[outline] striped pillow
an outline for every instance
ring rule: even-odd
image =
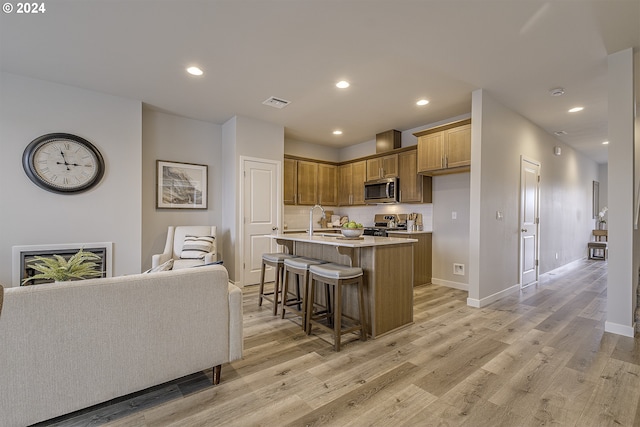
[[[202,237],[187,235],[184,240],[182,251],[180,257],[182,259],[204,259],[206,254],[214,251],[215,237],[211,236],[200,236]]]

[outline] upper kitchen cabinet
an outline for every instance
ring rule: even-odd
[[[318,204],[333,206],[337,206],[338,202],[337,197],[337,166],[323,163],[318,163],[317,167],[318,169]]]
[[[434,175],[450,173],[465,172],[469,171],[471,162],[471,119],[460,121],[414,133],[418,138],[417,165],[417,172],[426,175]]]
[[[430,176],[421,175],[417,173],[417,149],[398,153],[399,173],[400,199],[400,203],[432,203],[432,180]]]
[[[297,198],[297,161],[292,159],[284,158],[283,173],[284,177],[283,178],[284,184],[283,201],[285,205],[295,205]]]
[[[314,162],[297,160],[297,194],[296,205],[313,205],[317,204],[318,196],[317,188],[318,180],[318,164]]]
[[[364,184],[366,177],[367,161],[359,161],[356,162],[345,164],[338,167],[338,206],[360,205],[364,205]]]
[[[373,158],[367,160],[367,173],[366,175],[367,181],[390,177],[398,177],[398,154],[392,154]]]
[[[337,166],[330,164],[323,163],[306,160],[301,160],[289,158],[284,158],[284,205],[309,205],[322,204],[330,206],[337,206]]]

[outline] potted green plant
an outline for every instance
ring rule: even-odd
[[[71,256],[68,260],[59,255],[53,255],[53,258],[36,256],[34,259],[40,263],[29,264],[29,266],[40,273],[23,280],[21,286],[27,286],[31,280],[40,279],[53,279],[55,282],[84,279],[95,277],[101,277],[102,273],[98,269],[99,265],[95,261],[100,260],[99,256],[91,252],[85,252],[81,248],[77,253]]]

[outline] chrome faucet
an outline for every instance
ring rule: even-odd
[[[309,216],[309,228],[308,232],[310,237],[313,236],[313,213],[316,208],[320,208],[320,211],[321,209],[323,217],[325,215],[325,211],[323,207],[322,206],[317,204],[310,209]]]

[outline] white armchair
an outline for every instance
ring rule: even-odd
[[[217,260],[216,226],[168,226],[167,238],[164,250],[162,254],[152,255],[152,268],[157,267],[173,258],[173,270],[211,263]],[[204,259],[182,259],[181,256],[186,235],[193,236],[210,236],[214,237],[213,246],[210,253],[205,254]]]

